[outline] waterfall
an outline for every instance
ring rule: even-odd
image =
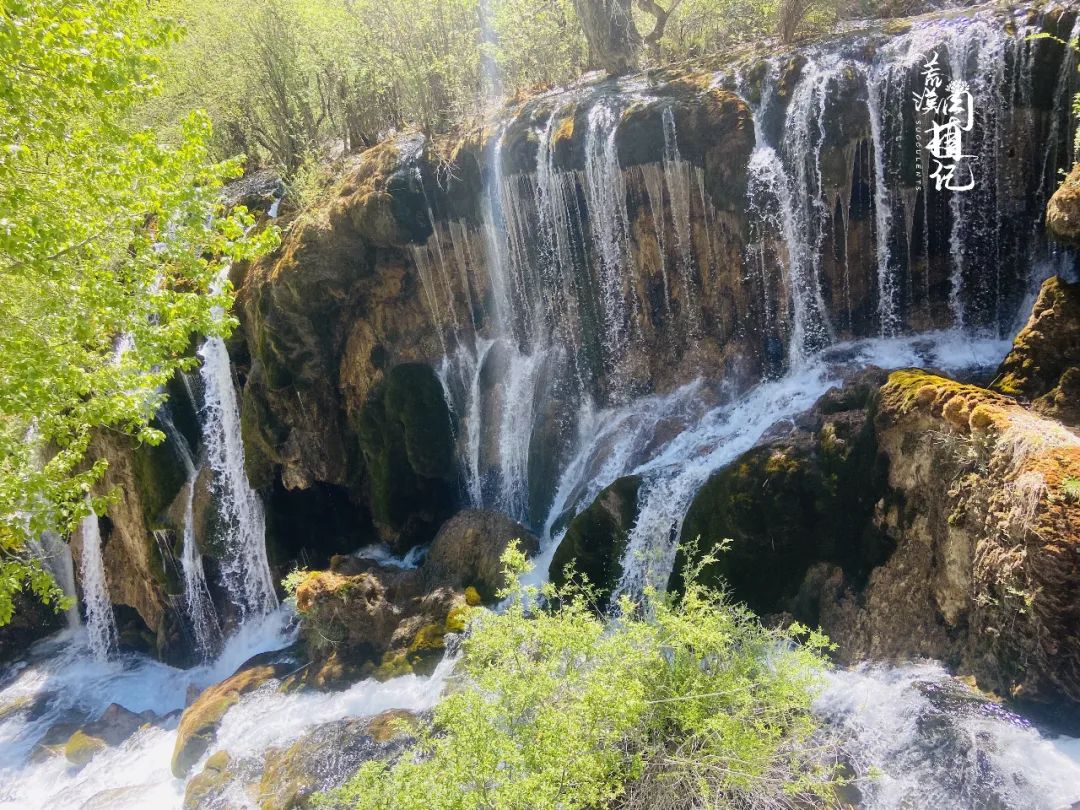
[[[626,397],[627,373],[624,362],[630,337],[630,328],[624,270],[629,260],[629,222],[626,204],[626,188],[616,146],[616,136],[622,105],[602,96],[590,110],[586,143],[585,192],[592,245],[596,259],[603,332],[602,345],[606,369],[612,376],[613,397],[617,399]]]
[[[66,622],[68,629],[73,630],[81,626],[81,622],[76,595],[74,567],[70,546],[55,531],[45,531],[37,544],[38,556],[42,559],[64,594],[72,599],[73,604],[66,612]]]
[[[755,145],[748,166],[748,205],[752,226],[756,228],[759,237],[748,249],[760,268],[764,311],[768,321],[772,321],[774,308],[769,299],[768,262],[764,240],[769,233],[780,235],[786,250],[786,260],[783,265],[791,315],[788,360],[792,368],[805,365],[812,353],[831,341],[832,331],[821,291],[820,274],[820,249],[824,234],[820,154],[824,133],[822,121],[827,88],[839,68],[839,60],[831,56],[822,63],[809,62],[786,112],[784,127],[785,141],[780,145],[771,145],[765,131],[764,120],[775,98],[779,67],[770,59],[760,101],[753,110]]]
[[[1010,151],[1032,101],[1035,51],[1026,37],[1041,23],[1018,16],[1012,28],[988,10],[970,16],[918,22],[902,34],[858,33],[840,46],[826,44],[803,50],[803,63],[777,56],[715,77],[713,87],[734,87],[751,108],[754,139],[746,168],[748,236],[732,237],[732,219],[712,206],[698,154],[698,143],[680,144],[679,105],[648,76],[550,95],[501,124],[488,143],[481,208],[482,273],[464,255],[466,222],[438,223],[428,207],[434,234],[414,251],[425,303],[441,336],[453,332],[440,372],[451,408],[461,421],[457,446],[471,503],[500,509],[540,530],[545,554],[551,553],[567,520],[620,474],[642,474],[638,518],[624,562],[624,594],[663,582],[689,501],[706,477],[758,441],[768,428],[808,407],[827,382],[862,362],[839,357],[872,333],[879,348],[906,346],[913,330],[950,327],[968,340],[990,340],[981,358],[991,364],[1019,301],[1017,283],[1043,273],[1042,236],[1018,227],[1009,207],[1031,195],[1018,187]],[[967,196],[934,190],[925,159],[915,168],[917,129],[927,124],[913,113],[923,62],[937,53],[946,75],[967,81],[980,113],[965,150],[986,181]],[[649,338],[678,362],[704,338],[723,341],[729,328],[758,353],[750,375],[682,388],[658,380],[664,369],[649,367]],[[658,149],[649,163],[620,164],[622,122],[657,127]],[[1043,163],[1056,167],[1073,62],[1069,58],[1060,73]],[[741,292],[723,289],[729,269],[712,251],[714,239],[742,239]],[[521,155],[522,125],[536,153],[533,168],[508,161]],[[738,325],[715,321],[726,310],[708,297],[730,295]],[[945,333],[924,339],[939,346],[955,337]],[[886,365],[901,361],[883,348]],[[468,319],[452,310],[468,305]]]
[[[230,598],[243,615],[267,613],[278,604],[267,557],[265,543],[265,520],[262,502],[251,487],[246,475],[238,405],[227,348],[222,338],[213,337],[206,340],[198,353],[203,361],[200,371],[204,387],[205,400],[202,430],[207,459],[214,474],[213,487],[220,508],[222,543],[226,553],[220,561],[222,576]]]
[[[80,574],[86,618],[86,627],[90,648],[95,657],[104,661],[116,652],[118,645],[118,633],[107,583],[102,552],[99,518],[92,510],[80,523],[81,552],[80,557]]]
[[[907,102],[906,96],[890,98],[889,91],[894,88],[893,76],[897,73],[895,63],[887,62],[866,68],[867,100],[872,141],[874,189],[873,193],[875,221],[879,331],[882,337],[892,337],[900,328],[895,271],[892,261],[892,207],[887,158],[889,153],[886,135],[888,125],[894,120],[886,117],[891,113],[895,115],[894,107]],[[907,69],[905,65],[900,75],[906,77]]]
[[[185,486],[181,559],[181,572],[183,583],[183,605],[198,652],[205,661],[216,649],[221,637],[221,625],[209,592],[202,557],[196,545],[194,521],[194,500],[198,470],[186,439],[175,426],[167,411],[164,407],[159,413],[159,418],[171,443],[183,463],[186,474]]]
[[[686,326],[692,334],[698,331],[700,318],[698,310],[694,305],[700,286],[694,276],[695,264],[693,250],[691,224],[691,175],[694,169],[689,162],[683,160],[679,151],[676,124],[672,108],[668,106],[662,110],[662,124],[664,140],[663,170],[676,245],[679,257],[679,268],[684,290]],[[703,217],[708,209],[703,208]]]

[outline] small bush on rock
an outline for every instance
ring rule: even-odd
[[[392,766],[367,762],[343,788],[320,797],[320,807],[406,810],[584,808],[800,806],[832,791],[831,770],[809,741],[816,725],[809,709],[817,688],[826,638],[811,632],[797,645],[790,633],[764,628],[747,610],[730,604],[722,593],[698,585],[696,574],[708,558],[686,574],[687,587],[680,598],[649,592],[641,606],[622,601],[619,619],[607,624],[594,609],[592,590],[587,583],[538,589],[516,585],[502,595],[509,600],[503,613],[473,611],[457,674],[463,682],[438,704],[431,727],[419,733],[417,746]],[[525,556],[513,546],[502,558],[512,582],[526,568]]]

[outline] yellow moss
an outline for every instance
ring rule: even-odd
[[[469,607],[474,607],[478,606],[482,603],[482,599],[477,589],[473,586],[468,586],[465,590],[464,594],[466,603]]]
[[[97,753],[107,748],[107,744],[99,738],[91,736],[78,729],[69,739],[64,748],[64,754],[67,760],[76,765],[84,765],[91,761]]]
[[[1006,398],[991,391],[938,376],[919,369],[907,369],[891,373],[880,393],[879,404],[882,411],[896,415],[903,415],[915,409],[943,415],[954,425],[966,431],[970,413],[978,404],[1007,405],[1010,401]]]
[[[954,427],[963,430],[967,428],[969,421],[969,416],[968,403],[961,397],[955,396],[948,399],[945,403],[942,412],[943,417]]]
[[[230,761],[230,756],[225,750],[219,750],[210,756],[207,760],[204,767],[207,770],[220,772],[225,770],[228,766]]]
[[[444,637],[446,630],[443,624],[433,623],[424,626],[416,633],[409,647],[409,655],[425,653],[444,649]]]
[[[368,726],[367,732],[376,742],[384,743],[410,733],[416,726],[416,717],[408,711],[399,709],[391,709],[373,717]]]
[[[449,633],[458,633],[464,631],[472,608],[467,604],[461,604],[452,608],[449,612],[445,621],[445,631]]]
[[[563,141],[568,141],[573,138],[575,125],[574,119],[574,115],[568,115],[563,118],[556,129],[553,136],[554,143],[559,143]]]
[[[1008,427],[1008,420],[1001,409],[983,403],[975,406],[970,413],[969,422],[970,429],[975,432],[984,432],[991,429],[1000,430]]]
[[[765,469],[766,474],[771,475],[785,473],[789,474],[797,471],[799,467],[799,461],[790,457],[779,451],[776,451],[771,455],[766,464]]]

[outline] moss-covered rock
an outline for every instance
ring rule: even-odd
[[[715,563],[706,566],[701,575],[706,584],[729,585],[734,596],[762,614],[787,609],[812,563],[829,560],[842,566],[856,580],[864,579],[872,567],[883,560],[888,546],[871,527],[872,510],[885,492],[885,468],[878,455],[871,414],[874,394],[886,375],[879,371],[870,371],[839,389],[827,393],[788,435],[772,438],[709,478],[694,498],[684,521],[681,537],[682,546],[704,553],[724,541],[731,541]],[[681,568],[689,561],[680,553],[672,586],[681,587]]]
[[[1074,247],[1080,246],[1080,164],[1076,164],[1062,182],[1048,203],[1046,215],[1046,230],[1058,241]]]
[[[401,710],[391,710],[371,718],[342,720],[315,727],[290,746],[268,752],[258,790],[261,810],[303,810],[313,806],[311,800],[315,793],[332,789],[344,783],[362,763],[374,760],[392,763],[412,741],[409,729],[416,721],[415,715]]]
[[[889,496],[875,511],[874,522],[897,543],[889,560],[873,571],[864,590],[843,600],[825,625],[849,659],[925,656],[943,659],[998,694],[1038,701],[1067,699],[1080,702],[1080,643],[1073,631],[1080,614],[1074,595],[1080,588],[1080,534],[1080,502],[1068,498],[1064,482],[1080,475],[1080,439],[1056,421],[1042,417],[1001,394],[917,370],[894,372],[881,390],[875,422],[879,449],[889,458]]]
[[[302,636],[312,661],[296,679],[316,688],[342,688],[367,675],[383,680],[412,672],[428,674],[445,652],[444,635],[463,630],[469,608],[460,589],[430,582],[422,571],[379,568],[376,564],[351,558],[335,558],[336,570],[313,572],[303,579],[296,590],[296,605],[302,619]]]
[[[179,723],[171,764],[172,773],[178,778],[184,778],[195,764],[212,745],[221,722],[228,710],[238,703],[242,696],[257,689],[272,680],[280,678],[296,667],[295,662],[279,653],[269,653],[253,658],[227,679],[204,690],[184,712]]]
[[[549,576],[552,582],[560,586],[565,583],[567,566],[571,566],[576,573],[583,575],[597,588],[602,604],[622,576],[622,562],[629,534],[638,517],[638,493],[641,483],[640,476],[627,476],[617,480],[603,490],[592,503],[572,519],[552,559],[549,569]]]
[[[71,763],[78,766],[86,765],[99,753],[107,748],[108,744],[104,740],[89,735],[80,730],[71,735],[64,747],[64,756]]]
[[[223,795],[237,776],[230,770],[231,756],[225,751],[217,751],[207,759],[202,770],[188,781],[184,792],[183,810],[208,810],[223,807]]]
[[[993,385],[994,389],[1008,395],[1021,397],[1031,401],[1034,410],[1073,425],[1080,425],[1080,351],[1080,283],[1069,284],[1056,276],[1044,282],[1028,322],[1015,338],[1012,349],[1002,364]]]

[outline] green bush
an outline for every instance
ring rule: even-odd
[[[798,645],[790,633],[766,629],[745,609],[730,604],[722,593],[696,585],[694,570],[680,599],[649,592],[641,606],[623,601],[619,618],[608,624],[593,608],[591,587],[579,584],[560,589],[513,587],[503,613],[474,611],[455,676],[460,681],[436,707],[432,727],[419,733],[419,742],[394,765],[367,762],[344,787],[320,797],[319,807],[409,810],[583,808],[737,807],[758,802],[771,807],[794,806],[832,791],[831,771],[809,744],[815,725],[810,709],[824,664],[820,655],[828,641],[812,632]],[[514,547],[503,558],[512,581],[525,569],[524,556]],[[541,602],[558,607],[536,611]]]

